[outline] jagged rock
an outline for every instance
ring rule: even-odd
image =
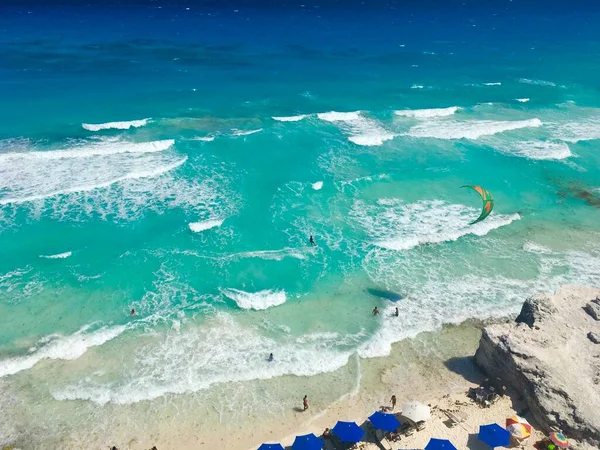
[[[596,298],[596,299],[591,301],[584,307],[586,312],[593,318],[598,321],[600,321],[600,299]]]
[[[600,354],[600,346],[591,345],[586,336],[587,331],[600,336],[600,325],[584,312],[583,307],[589,298],[599,294],[597,290],[572,286],[566,286],[554,295],[537,296],[526,301],[516,323],[496,324],[485,328],[475,358],[476,363],[490,376],[501,377],[502,381],[523,397],[534,420],[547,432],[554,428],[562,429],[568,437],[585,443],[582,448],[600,448],[600,391],[597,384]]]
[[[592,332],[589,332],[587,335],[588,339],[594,343],[596,344],[600,344],[600,334]]]
[[[523,305],[522,309],[516,320],[517,323],[526,323],[530,328],[534,327],[534,323],[539,320],[542,320],[546,316],[552,314],[556,309],[551,305],[544,301],[544,297],[540,296],[528,298]]]

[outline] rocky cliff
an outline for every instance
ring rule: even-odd
[[[493,325],[485,328],[475,358],[477,364],[490,376],[497,376],[524,398],[533,418],[544,431],[561,429],[568,437],[581,442],[580,448],[600,448],[600,347],[589,335],[600,336],[600,323],[588,311],[595,307],[587,305],[600,294],[600,290],[566,285],[553,295],[538,295],[526,301],[516,322]]]

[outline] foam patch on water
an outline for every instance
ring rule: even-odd
[[[50,259],[65,259],[71,256],[73,252],[69,251],[67,252],[51,255],[42,255],[38,256],[41,258]]]
[[[285,291],[281,290],[264,290],[256,292],[247,292],[236,289],[222,289],[221,292],[227,297],[235,301],[238,306],[243,309],[264,310],[271,307],[280,305],[286,302],[287,298]]]
[[[569,147],[566,143],[562,142],[534,141],[517,141],[513,142],[506,142],[494,144],[493,146],[503,152],[535,160],[563,160],[573,156]]]
[[[108,139],[105,139],[98,142],[91,143],[85,142],[68,149],[63,149],[43,151],[24,151],[0,153],[0,163],[12,163],[20,161],[51,160],[63,159],[90,158],[96,156],[106,156],[129,153],[134,154],[141,154],[161,152],[168,150],[174,145],[175,140],[164,140],[139,143]]]
[[[451,106],[453,107],[441,108],[424,109],[410,110],[398,110],[394,112],[396,115],[404,117],[409,117],[421,119],[436,117],[450,116],[456,113],[460,108],[456,106]]]
[[[220,313],[201,327],[185,328],[168,332],[165,337],[139,347],[131,354],[132,366],[120,377],[121,383],[109,382],[105,383],[88,378],[52,392],[52,396],[58,400],[89,400],[99,404],[113,403],[118,404],[128,404],[155,399],[170,393],[181,394],[206,389],[216,383],[228,383],[273,378],[287,375],[308,376],[334,371],[346,365],[362,335],[341,335],[337,333],[317,333],[296,337],[281,332],[276,336],[267,336],[260,333],[257,327],[246,327],[239,324],[229,314]],[[272,364],[266,361],[270,352],[274,353],[275,360]]]
[[[215,137],[216,136],[205,136],[201,137],[197,137],[193,139],[196,140],[206,142],[210,142],[214,141]]]
[[[526,103],[530,101],[530,98],[518,98],[515,100],[521,103]]]
[[[17,213],[26,212],[28,217],[36,220],[42,216],[48,216],[55,220],[83,221],[91,218],[115,221],[136,219],[151,211],[159,213],[171,208],[184,208],[194,214],[200,221],[218,217],[228,217],[235,208],[238,196],[228,188],[227,166],[219,163],[215,165],[207,163],[201,155],[195,156],[192,169],[199,176],[190,178],[182,177],[177,169],[187,162],[187,156],[177,153],[172,140],[141,143],[131,143],[116,139],[102,138],[98,140],[73,141],[68,148],[40,151],[40,147],[30,142],[24,146],[0,141],[0,222],[5,226],[10,226],[15,220]]]
[[[272,117],[274,120],[284,122],[295,122],[300,121],[308,117],[308,115],[295,115],[297,116],[277,117]]]
[[[317,181],[311,185],[313,189],[317,191],[322,189],[323,185],[323,181]]]
[[[364,146],[377,146],[382,145],[385,141],[393,139],[395,135],[384,128],[379,122],[374,119],[364,117],[359,111],[351,112],[340,112],[333,111],[329,112],[316,114],[318,118],[324,121],[334,123],[343,131],[349,134],[348,140],[357,145]]]
[[[600,139],[600,116],[593,116],[591,117],[582,119],[578,122],[570,122],[562,124],[553,124],[553,137],[566,142],[575,143],[582,141],[595,140]]]
[[[248,130],[232,130],[232,136],[247,136],[261,132],[263,130],[261,127],[260,129]]]
[[[436,244],[455,241],[466,235],[484,236],[493,230],[510,224],[514,221],[520,219],[519,214],[505,215],[492,215],[483,221],[472,225],[468,225],[479,216],[480,210],[460,204],[449,204],[441,200],[423,201],[408,204],[396,199],[384,199],[379,201],[377,205],[368,205],[363,202],[356,202],[350,215],[365,230],[372,240],[373,244],[379,247],[395,251],[407,250],[426,244]]]
[[[289,257],[301,260],[307,259],[306,254],[312,252],[312,249],[305,250],[303,249],[285,248],[278,250],[265,250],[242,252],[230,255],[230,258],[255,258],[267,260],[275,260],[280,261]]]
[[[531,242],[526,242],[523,246],[523,250],[531,253],[545,255],[549,255],[553,254],[552,250],[548,248],[538,244]]]
[[[142,127],[148,124],[150,118],[145,119],[128,121],[116,122],[110,122],[98,124],[91,124],[83,123],[82,126],[85,129],[91,131],[97,131],[111,129],[128,130],[126,129]]]
[[[209,229],[221,226],[224,221],[225,220],[219,219],[206,220],[206,221],[190,223],[188,225],[190,230],[195,233],[201,232]]]
[[[520,80],[519,78],[519,83],[532,85],[545,86],[552,87],[556,87],[556,84],[553,82],[543,80],[529,79],[525,78],[521,78]]]
[[[430,121],[411,127],[408,133],[409,136],[417,138],[432,138],[452,140],[457,139],[468,139],[475,140],[483,137],[525,128],[536,128],[542,126],[542,122],[537,118],[517,121],[494,121],[490,120],[458,121]]]
[[[482,84],[485,86],[500,86],[503,84],[500,82],[486,82]]]
[[[28,355],[0,360],[0,377],[14,374],[31,368],[36,364],[44,359],[61,360],[75,360],[84,354],[89,348],[102,345],[107,342],[115,338],[124,332],[127,327],[123,326],[103,327],[94,331],[89,331],[90,325],[83,327],[74,334],[67,336],[56,334],[48,336],[40,340],[36,346],[30,350]]]

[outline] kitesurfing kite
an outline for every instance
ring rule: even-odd
[[[490,192],[484,188],[480,186],[474,185],[466,185],[461,187],[471,188],[476,191],[481,197],[483,202],[482,211],[479,217],[474,221],[470,223],[471,225],[479,222],[484,220],[492,211],[494,205],[494,201]]]

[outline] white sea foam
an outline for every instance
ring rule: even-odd
[[[194,140],[202,141],[206,142],[210,142],[214,141],[215,137],[216,136],[204,136],[202,137],[195,137]]]
[[[256,258],[268,260],[275,260],[279,261],[285,258],[289,257],[302,260],[307,259],[306,253],[312,252],[312,249],[307,250],[303,250],[291,248],[285,248],[278,250],[266,250],[242,252],[230,255],[230,258],[236,259],[239,258]]]
[[[85,129],[91,131],[97,131],[111,129],[117,129],[124,130],[132,128],[142,127],[146,125],[151,119],[147,118],[145,119],[128,121],[116,122],[110,122],[98,124],[91,124],[83,123],[82,126]]]
[[[359,111],[349,112],[342,112],[330,111],[332,112],[320,113],[316,116],[321,120],[332,122],[340,122],[338,121],[345,122],[352,121],[361,120],[361,116]]]
[[[399,116],[416,118],[421,119],[436,117],[440,117],[449,116],[455,114],[460,108],[456,106],[451,106],[453,107],[441,108],[424,109],[410,110],[398,110],[394,113]]]
[[[261,132],[263,130],[261,127],[260,129],[248,130],[232,130],[232,136],[246,136]]]
[[[571,150],[567,144],[563,142],[533,141],[515,141],[513,142],[506,142],[498,143],[493,146],[503,152],[536,160],[561,160],[566,159],[572,156]]]
[[[518,98],[515,100],[521,103],[526,103],[530,101],[530,98]]]
[[[90,347],[99,346],[115,338],[125,331],[126,327],[124,326],[103,327],[94,331],[88,332],[91,326],[84,326],[74,334],[66,336],[56,334],[48,336],[42,339],[27,355],[0,360],[0,377],[14,374],[31,368],[40,361],[45,359],[62,360],[73,360],[78,358],[84,354]]]
[[[523,246],[523,250],[527,252],[536,254],[549,255],[553,254],[552,250],[548,248],[538,244],[536,244],[532,242],[526,242]]]
[[[595,140],[600,139],[600,116],[593,116],[591,117],[583,118],[577,122],[570,122],[562,124],[553,124],[553,137],[566,142],[576,143],[582,141]]]
[[[483,85],[488,86],[499,86],[503,84],[500,82],[485,82],[487,83],[483,83]]]
[[[207,220],[199,222],[190,223],[188,224],[189,228],[192,232],[197,233],[213,228],[221,226],[224,220],[220,219],[214,219],[210,220]]]
[[[544,86],[554,87],[557,85],[553,82],[542,80],[537,80],[524,78],[520,78],[522,79],[519,79],[519,83],[526,84]]]
[[[16,160],[52,160],[61,159],[90,158],[96,156],[106,156],[129,153],[134,154],[140,154],[162,152],[171,148],[175,142],[174,140],[164,140],[138,143],[106,139],[96,143],[83,142],[75,145],[68,149],[63,149],[43,151],[25,151],[0,153],[0,162],[10,162]]]
[[[304,114],[306,115],[301,115],[282,117],[272,117],[274,120],[284,122],[293,122],[300,121],[308,117],[308,115]]]
[[[411,89],[424,89],[425,86],[421,85],[413,84],[411,87]],[[418,66],[413,66],[416,67]]]
[[[227,297],[235,301],[238,306],[243,309],[264,310],[271,307],[280,305],[286,302],[287,299],[285,291],[281,290],[264,290],[256,292],[246,292],[241,290],[229,288],[231,289],[222,289],[221,292]]]
[[[49,255],[42,255],[38,256],[41,258],[50,259],[65,259],[71,256],[73,252],[69,251],[67,252],[57,254]]]
[[[322,189],[323,185],[323,181],[317,181],[311,185],[313,189],[317,191]]]
[[[347,364],[362,334],[346,335],[335,333],[316,333],[296,337],[280,330],[276,336],[264,335],[255,327],[247,327],[236,322],[232,315],[221,312],[201,327],[185,328],[167,332],[165,337],[139,346],[130,355],[132,366],[120,382],[105,382],[91,378],[83,379],[76,383],[54,390],[51,394],[57,400],[89,400],[99,404],[113,403],[118,404],[129,404],[159,398],[168,393],[180,394],[204,390],[217,383],[229,383],[279,377],[287,375],[310,376],[334,371]],[[270,349],[274,352],[275,363],[266,362]]]
[[[430,201],[423,201],[408,204],[395,199],[384,199],[379,201],[377,205],[367,205],[362,202],[357,202],[351,212],[351,216],[370,236],[374,245],[391,250],[408,250],[424,244],[436,244],[455,241],[464,236],[469,235],[483,236],[496,229],[508,225],[521,217],[517,214],[507,215],[491,215],[484,221],[471,225],[472,221],[478,217],[480,210],[460,204],[449,204],[440,200]]]
[[[79,179],[75,176],[70,179],[49,179],[44,187],[53,185],[51,182],[56,182],[58,185],[54,190],[46,189],[42,192],[14,197],[6,197],[0,198],[0,205],[18,204],[38,201],[43,199],[75,193],[88,192],[106,188],[114,184],[128,180],[132,180],[156,177],[175,169],[185,163],[187,156],[163,165],[159,165],[149,168],[134,168],[123,175],[110,179],[99,179],[88,171],[85,175],[91,175],[92,181],[88,184],[73,185],[72,182]],[[23,182],[20,183],[23,191],[27,192],[31,190],[31,186],[23,186]],[[13,185],[9,187],[14,191],[16,186]],[[41,174],[35,173],[36,177]],[[39,186],[32,186],[36,188]]]
[[[515,121],[498,121],[486,120],[462,121],[430,121],[416,125],[410,128],[408,135],[413,137],[420,138],[455,139],[470,139],[475,140],[483,136],[487,136],[514,130],[525,128],[534,128],[542,126],[542,122],[535,117],[534,119]]]
[[[374,119],[364,117],[359,111],[351,112],[339,112],[334,111],[330,112],[317,114],[318,118],[325,121],[334,123],[345,132],[349,134],[348,140],[360,146],[375,146],[382,145],[385,141],[393,139],[395,135],[386,130]]]

